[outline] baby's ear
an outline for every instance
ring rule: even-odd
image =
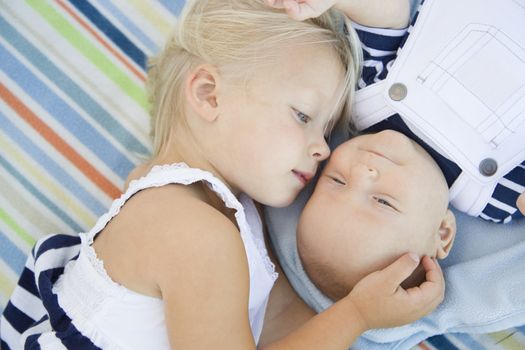
[[[196,113],[198,115],[206,121],[213,121],[218,117],[217,104],[218,85],[219,75],[217,70],[213,65],[207,64],[201,64],[188,74],[185,86],[185,94],[187,102]]]
[[[437,256],[438,259],[443,259],[448,256],[449,252],[452,247],[456,233],[456,221],[455,216],[451,210],[447,209],[447,211],[441,223],[439,230],[440,242],[440,246],[438,247]]]

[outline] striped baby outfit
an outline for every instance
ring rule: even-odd
[[[358,83],[359,88],[364,88],[385,79],[397,56],[398,52],[403,46],[409,35],[411,27],[407,29],[393,29],[369,28],[355,24],[354,26],[362,43],[364,63],[362,76]],[[523,215],[517,208],[516,202],[519,195],[525,191],[525,161],[523,161],[499,180],[490,198],[479,215],[483,219],[498,223],[507,223],[514,219],[521,219]],[[364,132],[377,132],[387,129],[395,130],[404,134],[420,144],[433,158],[441,169],[450,188],[462,173],[462,169],[454,162],[430,146],[413,132],[399,114],[394,114],[364,130]],[[413,26],[417,19],[417,14],[412,23]]]

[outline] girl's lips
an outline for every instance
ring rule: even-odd
[[[313,178],[314,174],[312,173],[303,172],[296,170],[292,170],[292,171],[297,178],[305,185]]]

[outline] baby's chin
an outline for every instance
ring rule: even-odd
[[[358,282],[368,274],[372,272],[356,272],[350,276],[337,269],[338,265],[334,265],[333,261],[324,264],[320,263],[305,253],[301,254],[300,246],[298,246],[298,251],[304,270],[312,283],[315,285],[317,289],[334,302],[336,302],[348,295]],[[402,288],[407,289],[419,286],[425,281],[425,271],[423,265],[419,264],[412,274],[400,284]]]
[[[340,282],[347,279],[343,278],[338,273],[337,268],[327,264],[318,262],[309,254],[301,250],[301,246],[298,244],[298,253],[305,273],[318,290],[330,299],[335,302],[348,295],[353,287]]]

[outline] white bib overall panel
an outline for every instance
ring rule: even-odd
[[[490,197],[499,179],[522,162],[525,158],[525,0],[426,0],[405,44],[385,80],[358,91],[354,111],[354,116],[357,127],[362,130],[398,112],[416,135],[458,165],[463,171],[451,188],[451,203],[460,210],[476,216],[480,214]]]

